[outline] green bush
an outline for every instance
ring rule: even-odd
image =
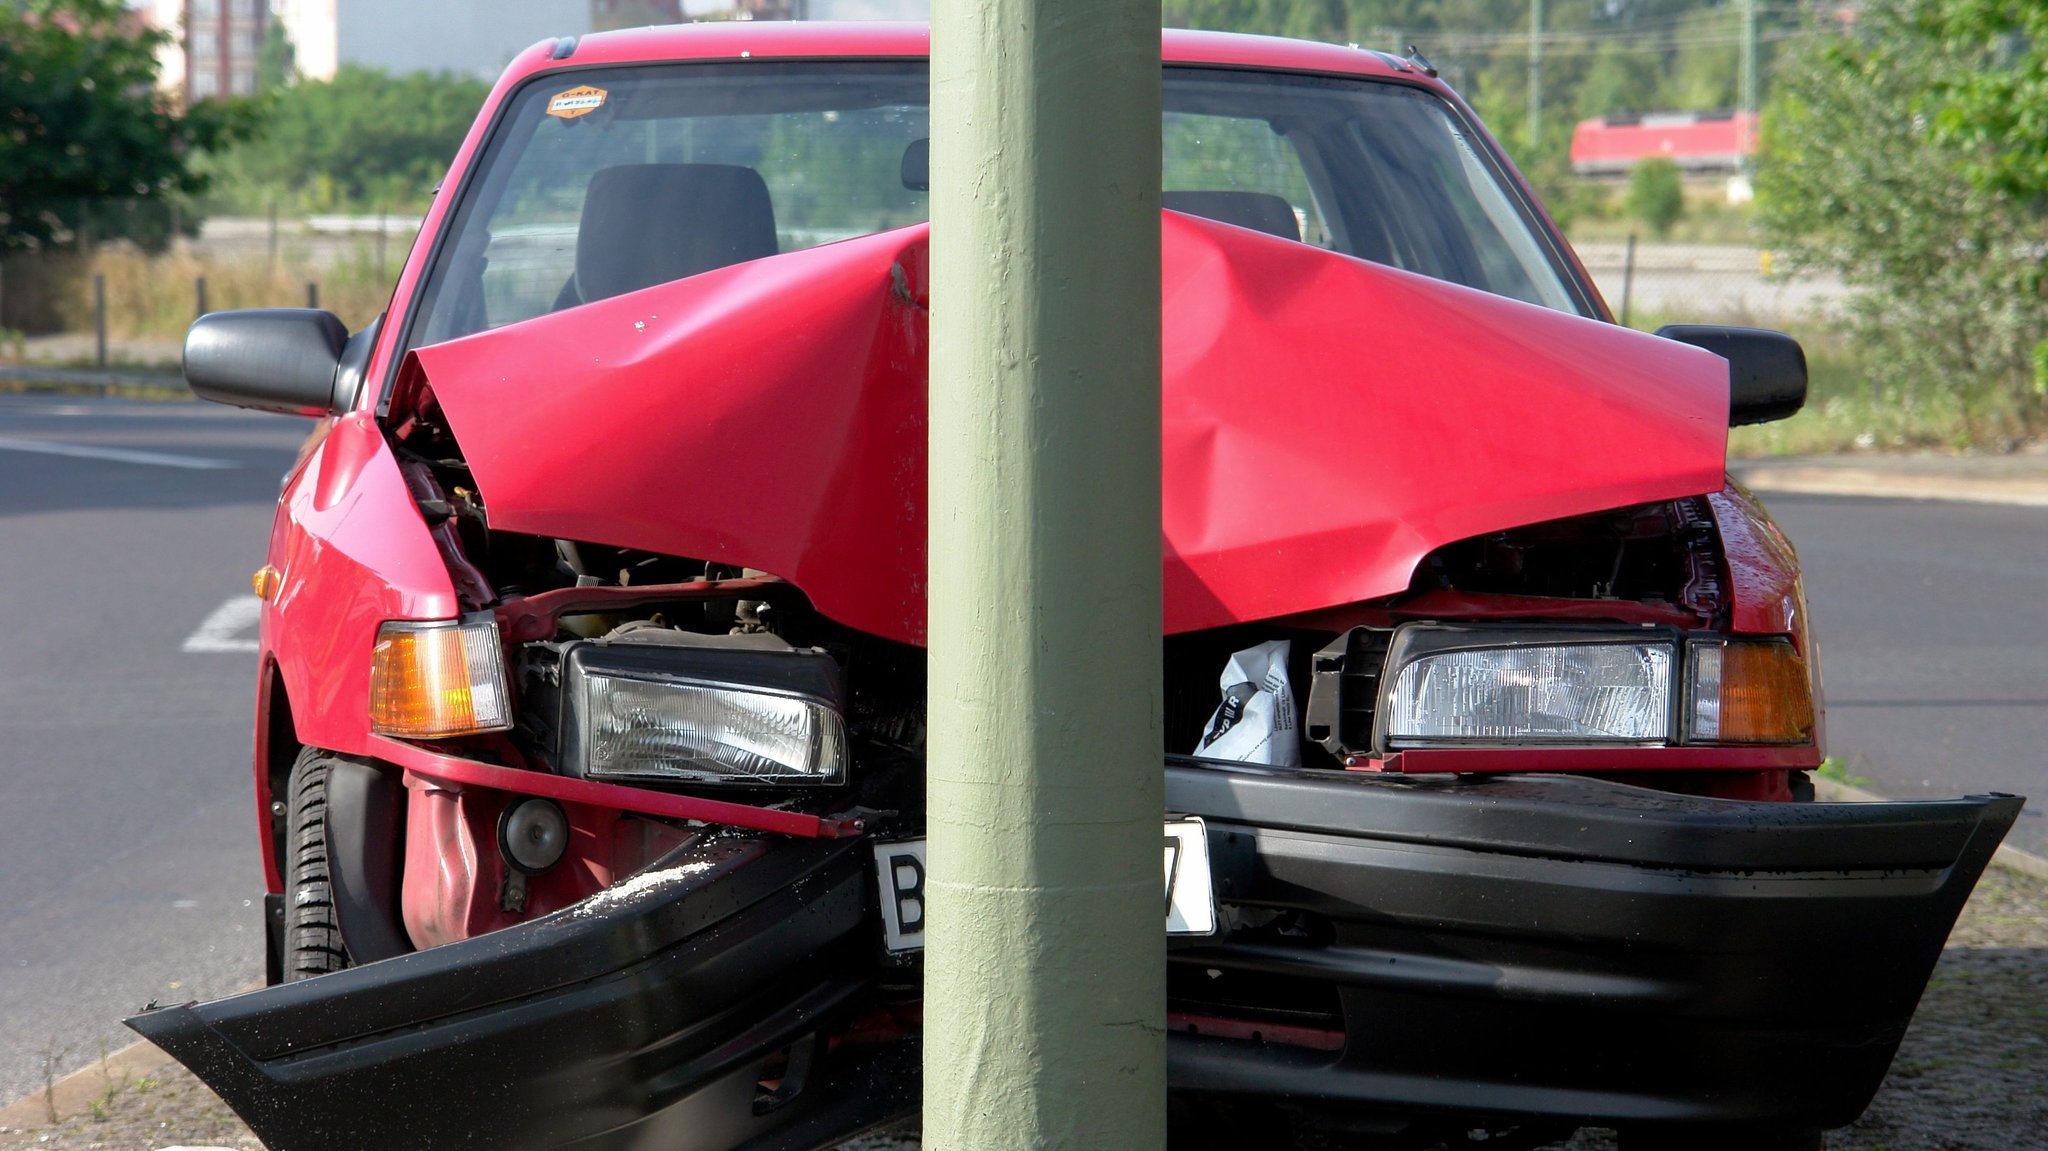
[[[1638,162],[1631,171],[1626,198],[1627,211],[1659,239],[1665,238],[1684,213],[1684,199],[1679,170],[1673,161],[1659,156]]]
[[[1766,110],[1757,186],[1759,219],[1766,243],[1791,266],[1834,270],[1857,292],[1849,304],[1849,323],[1870,376],[1868,390],[1900,411],[1955,411],[1965,430],[1956,442],[2002,447],[2048,426],[2036,349],[2048,330],[2047,215],[2043,188],[2025,181],[2042,145],[2025,134],[1976,129],[1968,114],[1976,89],[1958,90],[1957,77],[1983,86],[2027,65],[1994,36],[1960,34],[1980,0],[1871,0],[1853,26],[1802,42]]]

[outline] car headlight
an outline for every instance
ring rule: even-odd
[[[1674,633],[1654,632],[1644,636],[1569,630],[1495,630],[1419,625],[1400,629],[1389,652],[1389,685],[1382,709],[1382,745],[1390,749],[1471,743],[1659,744],[1671,738],[1674,677],[1678,639]]]
[[[848,758],[836,663],[825,652],[731,642],[766,637],[697,637],[662,643],[572,643],[561,651],[559,667],[561,722],[558,756],[563,771],[593,779],[731,786],[833,785],[844,782]]]

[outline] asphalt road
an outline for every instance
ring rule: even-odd
[[[2026,795],[2030,802],[2007,842],[2048,856],[2048,508],[1765,493],[1762,498],[1799,549],[1825,676],[1829,752],[1870,790],[1898,799],[1931,798],[1992,789]]]
[[[213,998],[261,978],[260,863],[255,853],[248,758],[253,682],[249,573],[259,565],[276,487],[307,424],[207,405],[0,394],[0,610],[12,625],[0,651],[0,991],[0,1104],[39,1088],[46,1056],[68,1071],[130,1041],[118,1018],[148,1002]],[[1832,752],[1875,790],[1907,799],[2000,788],[2036,797],[2013,841],[2048,854],[2048,611],[2042,607],[2042,573],[2048,570],[2048,509],[1766,494],[1801,549],[1826,660]]]
[[[8,624],[0,650],[0,1104],[39,1088],[46,1056],[70,1070],[133,1041],[118,1019],[146,1003],[218,996],[261,979],[260,863],[254,846],[249,757],[254,665],[249,639],[216,627],[217,640],[186,652],[186,640],[227,601],[252,603],[248,576],[262,561],[270,507],[307,423],[189,402],[163,403],[0,394],[0,615]]]

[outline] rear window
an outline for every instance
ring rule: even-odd
[[[529,82],[514,96],[488,144],[427,278],[409,345],[438,342],[740,262],[921,222],[927,218],[928,91],[922,62],[760,62],[666,64],[554,74]],[[1465,121],[1433,92],[1391,82],[1173,66],[1166,71],[1162,130],[1164,206],[1561,310],[1586,310],[1549,245]]]

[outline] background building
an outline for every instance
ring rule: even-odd
[[[134,8],[145,22],[170,33],[173,39],[158,50],[159,87],[176,92],[186,103],[226,95],[252,95],[258,88],[258,59],[270,13],[269,0],[148,0]]]
[[[172,33],[175,41],[161,50],[159,84],[191,100],[255,93],[259,86],[258,60],[269,23],[279,23],[291,44],[296,75],[315,80],[331,79],[342,64],[365,65],[396,73],[419,71],[463,73],[490,81],[516,54],[545,38],[702,18],[857,20],[929,20],[931,0],[131,0],[149,22]]]
[[[592,30],[599,31],[679,22],[683,18],[681,0],[590,0],[590,17]]]
[[[571,0],[280,0],[276,13],[295,49],[298,75],[311,79],[330,79],[340,64],[357,64],[398,72],[424,71],[462,73],[493,80],[513,57],[543,38],[582,35],[592,30],[595,8],[651,6]],[[230,0],[187,0],[188,8]],[[258,0],[231,0],[236,3],[262,3]]]

